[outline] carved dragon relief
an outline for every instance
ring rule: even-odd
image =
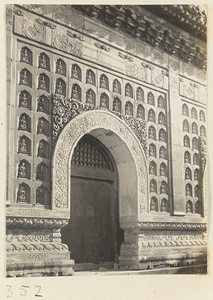
[[[70,99],[65,99],[57,95],[53,95],[53,102],[52,125],[52,133],[53,149],[60,133],[68,122],[76,116],[84,112],[92,110],[96,110],[99,108],[91,104],[85,104],[76,100]],[[147,141],[146,122],[143,120],[134,118],[130,116],[126,116],[120,113],[114,112],[112,110],[112,113],[116,114],[119,118],[127,124],[136,135],[140,142],[147,157]]]

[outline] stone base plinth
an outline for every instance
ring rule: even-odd
[[[159,226],[161,230],[157,230],[156,226],[148,226],[148,230],[143,229],[143,224],[141,223],[138,227],[134,226],[132,230],[129,228],[125,230],[124,242],[121,247],[119,262],[119,269],[128,270],[144,270],[148,269],[161,268],[185,266],[207,265],[207,247],[206,232],[199,227],[191,226],[200,230],[190,230],[186,227],[182,230],[168,230],[168,225],[166,223],[165,229]]]
[[[56,261],[47,261],[43,262],[41,261],[21,262],[23,263],[8,262],[7,265],[6,276],[9,277],[30,277],[37,276],[35,277],[44,276],[70,276],[74,275],[73,266],[75,261],[71,260],[60,260],[60,259]]]
[[[27,218],[7,217],[6,254],[6,277],[31,276],[55,276],[59,275],[64,276],[70,276],[74,273],[73,269],[74,261],[70,259],[70,252],[66,244],[61,243],[61,238],[60,229],[68,224],[68,220],[63,219]]]

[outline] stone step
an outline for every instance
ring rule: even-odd
[[[207,265],[195,265],[197,266],[192,266],[174,267],[158,269],[142,270],[133,270],[135,271],[127,270],[109,270],[105,269],[105,270],[102,268],[98,270],[88,271],[76,271],[73,276],[100,276],[121,275],[139,275],[168,274],[196,274],[203,275],[207,274]]]

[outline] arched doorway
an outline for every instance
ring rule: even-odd
[[[57,217],[62,217],[67,220],[71,220],[70,211],[72,204],[72,186],[70,178],[72,178],[71,163],[75,148],[78,144],[79,140],[87,134],[91,135],[104,145],[113,158],[116,165],[119,181],[118,195],[119,205],[119,222],[121,227],[124,231],[124,242],[122,243],[119,258],[119,265],[123,264],[128,267],[134,265],[133,268],[138,268],[139,264],[140,250],[138,247],[139,233],[132,234],[133,230],[138,229],[140,221],[147,217],[148,207],[148,173],[146,160],[144,151],[140,141],[130,127],[126,124],[118,117],[111,112],[98,110],[94,110],[81,113],[68,122],[59,135],[54,151],[52,162],[52,210]],[[72,252],[69,256],[73,259]],[[58,232],[56,236],[58,239]]]
[[[61,230],[62,242],[68,245],[72,258],[75,262],[74,270],[85,270],[102,267],[113,268],[114,264],[117,260],[120,253],[120,247],[123,241],[123,231],[120,227],[119,222],[118,179],[118,173],[115,161],[109,150],[96,138],[89,134],[85,134],[80,140],[74,150],[71,162],[71,191],[70,220],[68,225]]]

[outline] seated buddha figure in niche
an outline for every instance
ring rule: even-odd
[[[24,115],[20,117],[19,124],[19,130],[23,130],[27,131],[28,130],[27,126],[27,122],[26,115]]]
[[[22,70],[20,76],[20,84],[25,85],[29,85],[28,79],[27,72],[26,70]]]
[[[120,89],[118,80],[114,80],[113,85],[113,92],[120,93]]]
[[[155,200],[153,199],[151,199],[150,207],[150,211],[157,211],[157,204]]]
[[[150,183],[150,192],[156,192],[155,184],[152,180]]]
[[[103,74],[100,79],[100,87],[103,88],[107,89],[107,80],[105,76]]]
[[[161,193],[162,193],[166,194],[167,192],[167,187],[165,182],[162,182],[161,185]]]
[[[138,87],[137,92],[137,100],[143,101],[143,93],[140,87],[139,89]]]
[[[191,196],[191,190],[189,185],[187,185],[186,188],[186,196]]]
[[[38,149],[38,156],[42,157],[46,157],[46,148],[44,142],[40,141]]]
[[[56,85],[56,93],[60,94],[64,94],[63,93],[62,81],[61,80],[57,80]]]
[[[26,92],[22,92],[20,95],[19,102],[19,106],[23,108],[27,108],[28,107],[28,103],[27,94]]]
[[[46,69],[47,68],[47,64],[46,55],[43,53],[42,53],[39,58],[39,67],[42,68]]]
[[[73,65],[72,70],[72,77],[76,79],[79,79],[79,75],[78,68],[76,65]]]
[[[94,84],[93,79],[92,72],[90,69],[87,73],[86,78],[86,83],[90,84]]]
[[[38,103],[37,110],[41,112],[45,112],[45,98],[46,97],[43,96],[39,97]]]
[[[43,119],[39,119],[38,124],[38,134],[45,134],[45,123]]]
[[[21,61],[27,63],[29,63],[28,50],[25,48],[23,48],[21,52]]]
[[[93,97],[94,99],[93,95],[92,90],[89,90],[87,93],[87,95],[86,102],[90,104],[94,104],[94,100]]]
[[[130,103],[127,103],[125,108],[125,112],[127,116],[128,115],[131,116],[132,114],[132,108]]]
[[[161,211],[163,212],[167,212],[167,201],[164,199],[162,199],[161,204]]]
[[[191,179],[190,169],[187,168],[185,172],[185,179]]]
[[[100,106],[104,108],[107,108],[108,104],[107,103],[107,96],[104,94],[102,94],[100,98]]]
[[[18,177],[22,178],[26,178],[27,176],[27,171],[26,162],[25,161],[21,161],[19,165],[18,173]]]
[[[63,75],[64,71],[63,73],[63,68],[62,61],[60,60],[58,60],[56,64],[56,72],[59,74]]]
[[[72,98],[80,100],[79,97],[78,87],[77,86],[73,86],[72,93]]]
[[[125,96],[133,97],[132,96],[131,86],[128,84],[126,84],[125,91]]]
[[[186,207],[186,213],[192,213],[192,206],[190,202],[187,202]]]
[[[46,76],[42,75],[39,77],[39,89],[47,90],[45,89],[47,89],[45,77]]]
[[[27,202],[27,193],[25,188],[22,184],[19,188],[17,198],[18,202]]]
[[[28,149],[26,139],[23,137],[21,137],[19,143],[19,153],[28,154]]]
[[[120,112],[120,103],[118,99],[115,99],[113,105],[113,110],[117,112]]]
[[[155,158],[155,149],[153,145],[150,145],[149,148],[149,156],[154,156]]]

